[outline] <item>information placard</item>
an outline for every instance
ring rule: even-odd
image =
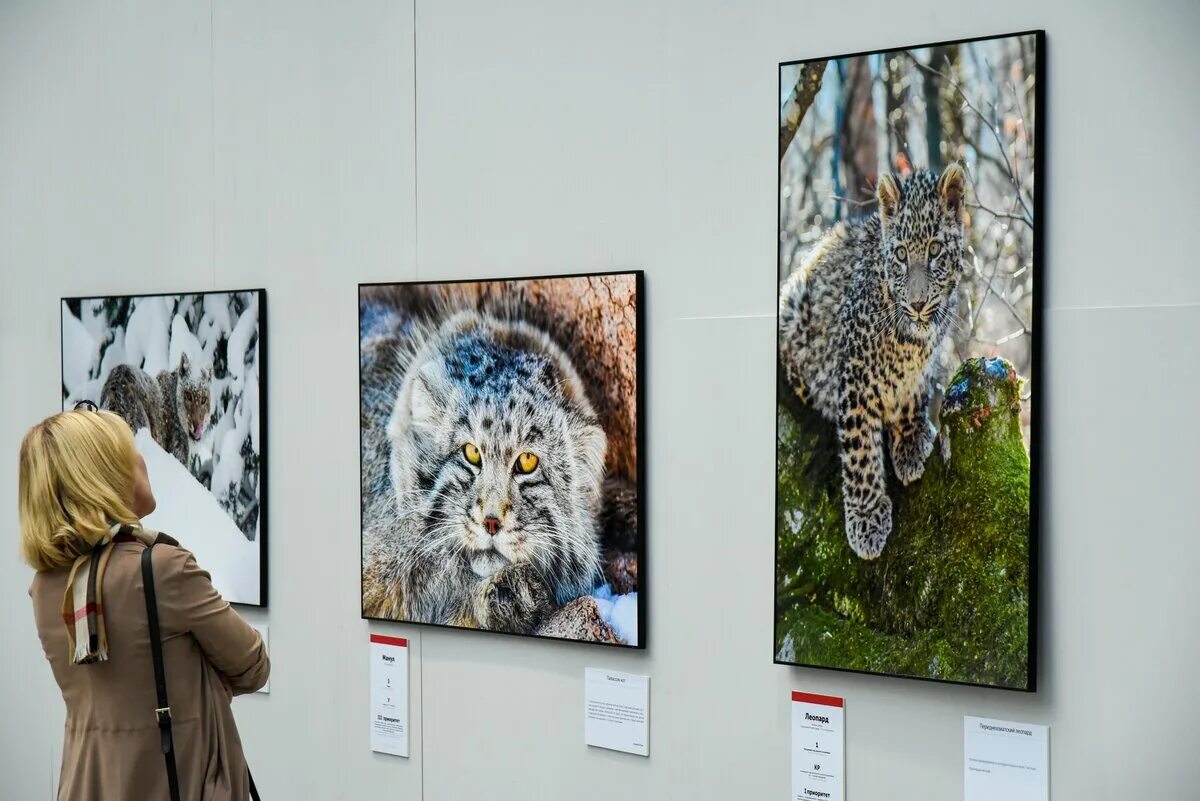
[[[844,801],[845,791],[844,766],[844,698],[794,691],[792,697],[792,801]]]
[[[407,639],[373,634],[370,636],[371,658],[371,747],[373,751],[404,757],[409,757],[408,722],[408,656]]]
[[[965,801],[1048,801],[1049,750],[1047,726],[965,716],[964,721],[964,765]]]
[[[251,622],[248,624],[260,634],[267,652],[269,658],[270,655],[269,634],[269,626],[266,624],[261,624]],[[270,679],[268,678],[267,682],[256,692],[264,694],[270,694]]]
[[[587,745],[605,748],[648,757],[648,676],[644,676],[594,668],[585,668],[585,741]]]

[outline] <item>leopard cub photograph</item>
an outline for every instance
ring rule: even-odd
[[[892,471],[904,485],[920,479],[935,442],[936,428],[930,417],[931,381],[956,319],[963,254],[963,204],[966,176],[960,164],[950,164],[940,175],[920,170],[901,180],[888,173],[878,178],[878,212],[855,222],[838,224],[816,243],[810,256],[783,282],[779,297],[779,343],[781,364],[792,391],[837,426],[847,541],[859,558],[874,559],[881,555],[892,529],[892,503],[887,492],[884,451],[890,455]]]
[[[778,75],[779,123],[776,291],[774,656],[779,663],[1026,689],[1035,683],[1030,644],[1036,601],[1031,574],[1036,543],[1037,361],[1040,321],[1042,49],[1044,33],[1035,31],[780,63]]]

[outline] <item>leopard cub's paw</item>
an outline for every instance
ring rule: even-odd
[[[893,467],[897,476],[903,484],[907,485],[921,478],[925,469],[925,464],[933,449],[936,438],[936,430],[932,423],[927,422],[914,436],[900,438],[893,441],[892,454]]]
[[[889,497],[885,494],[881,494],[876,499],[868,501],[863,507],[845,508],[846,535],[850,546],[857,556],[866,560],[873,560],[881,555],[892,528],[892,505]]]

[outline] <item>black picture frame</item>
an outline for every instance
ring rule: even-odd
[[[645,308],[644,297],[645,271],[638,269],[577,273],[471,278],[369,282],[359,282],[356,300],[361,301],[363,289],[377,287],[416,286],[433,286],[522,282],[612,276],[634,276],[636,299],[635,316],[636,336],[635,340],[636,412],[635,439],[637,451],[636,506],[637,523],[636,550],[638,560],[637,607],[637,644],[614,643],[582,640],[519,632],[514,632],[373,616],[367,614],[364,596],[363,568],[365,564],[365,532],[364,499],[361,494],[364,447],[362,425],[359,432],[360,499],[360,619],[378,622],[561,643],[567,643],[590,648],[599,647],[641,651],[648,647],[648,571],[646,541],[646,468],[645,429],[646,425],[645,380]],[[356,332],[356,344],[361,352],[362,305],[359,301],[359,326]],[[364,386],[360,359],[359,380],[359,407],[361,411]]]
[[[905,673],[896,673],[780,660],[775,645],[778,626],[778,583],[780,499],[778,478],[780,467],[779,428],[776,399],[775,453],[774,559],[771,578],[776,608],[772,609],[772,662],[778,665],[1000,690],[1023,693],[1035,693],[1038,687],[1039,663],[1039,599],[1041,592],[1040,557],[1043,435],[1042,431],[1043,399],[1046,377],[1041,370],[1043,354],[1042,332],[1044,323],[1043,272],[1045,268],[1046,180],[1048,173],[1044,165],[1047,138],[1046,95],[1047,51],[1045,30],[1034,29],[1010,33],[986,35],[909,45],[894,46],[778,62],[775,119],[779,116],[779,99],[783,97],[783,68],[812,62],[837,60],[1019,37],[1033,37],[1035,46],[1034,72],[1036,87],[1033,106],[1036,119],[1033,141],[1038,163],[1033,191],[1034,218],[1032,256],[1036,268],[1033,273],[1032,327],[1029,378],[1037,388],[1030,398],[1029,460],[1028,629],[1026,683],[1022,686],[951,680]],[[776,255],[774,291],[777,299],[782,263],[778,242],[782,212],[782,175],[778,159],[776,165]],[[779,324],[776,328],[776,358],[780,351]],[[773,400],[778,398],[781,377],[777,376],[777,386]]]
[[[259,398],[259,524],[257,537],[259,552],[259,596],[257,602],[227,599],[232,605],[250,608],[267,608],[269,604],[269,464],[269,363],[267,290],[262,287],[243,289],[105,294],[93,294],[65,296],[59,299],[60,323],[59,328],[60,374],[59,397],[61,402],[63,385],[62,379],[65,372],[63,332],[63,312],[69,303],[80,303],[86,300],[127,300],[169,297],[250,294],[256,295],[258,303],[258,336]]]

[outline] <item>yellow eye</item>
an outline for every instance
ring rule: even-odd
[[[472,443],[468,442],[463,447],[463,454],[465,459],[471,464],[478,467],[482,461],[481,451]]]
[[[907,261],[907,250],[905,246],[902,245],[895,249],[894,253],[895,257],[898,261],[903,263]]]
[[[519,454],[514,465],[516,472],[523,474],[528,474],[533,472],[537,467],[539,463],[539,457],[531,452],[524,452]]]
[[[935,241],[930,245],[929,249],[929,253],[930,257],[936,257],[940,254],[941,250],[940,243]]]

